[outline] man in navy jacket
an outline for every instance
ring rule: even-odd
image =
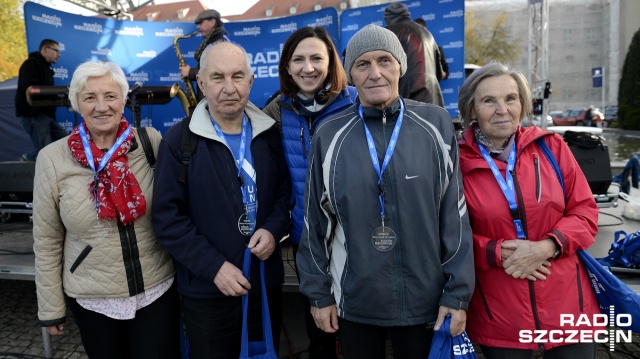
[[[159,147],[154,189],[153,224],[158,240],[174,258],[186,329],[194,358],[235,358],[239,357],[242,320],[241,296],[249,292],[249,339],[262,338],[259,261],[265,261],[265,279],[270,309],[274,346],[278,348],[281,319],[281,294],[284,272],[278,241],[288,233],[289,225],[288,203],[291,189],[290,179],[278,131],[273,121],[247,100],[254,78],[243,49],[229,42],[219,42],[208,47],[203,53],[197,83],[206,96],[195,108],[189,126],[190,136],[198,136],[197,145],[186,170],[186,182],[181,182],[179,178],[183,168],[181,143],[183,124],[176,125],[167,132]],[[245,278],[242,273],[243,257],[246,247],[252,251],[251,278]]]

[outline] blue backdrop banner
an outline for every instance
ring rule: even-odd
[[[154,22],[119,20],[88,17],[63,12],[30,2],[25,2],[24,10],[28,52],[37,51],[40,41],[46,37],[60,42],[61,55],[57,63],[53,65],[56,86],[68,86],[73,72],[79,64],[89,59],[99,61],[106,60],[118,63],[123,69],[131,86],[139,81],[145,86],[170,86],[176,83],[185,88],[179,73],[174,38],[184,36],[176,42],[188,66],[196,66],[194,53],[203,39],[199,36],[185,37],[197,31],[196,24],[185,22]],[[303,26],[324,26],[341,52],[354,32],[369,23],[375,23],[384,26],[383,13],[385,4],[344,11],[339,19],[336,9],[328,8],[308,13],[279,18],[228,23],[224,25],[232,42],[240,43],[246,50],[256,79],[249,99],[259,107],[265,106],[268,99],[279,88],[278,65],[283,44],[292,32]],[[446,106],[453,118],[457,104],[457,91],[464,78],[464,0],[431,0],[406,2],[413,16],[424,18],[439,45],[443,47],[450,67],[450,78],[441,83]],[[141,126],[154,126],[163,133],[186,115],[179,100],[175,98],[165,105],[147,105],[141,100]],[[81,118],[61,107],[57,112],[58,119],[69,132]],[[131,121],[131,113],[128,109],[124,115]]]
[[[420,1],[403,1],[410,11],[412,19],[420,17],[424,19],[428,29],[432,34],[438,45],[443,48],[449,68],[449,75],[448,79],[440,82],[446,108],[452,117],[457,117],[457,107],[458,91],[464,81],[464,0],[422,0]],[[377,5],[346,10],[340,15],[340,45],[342,53],[351,37],[361,28],[371,23],[381,26],[385,26],[384,16],[384,10],[389,4]]]

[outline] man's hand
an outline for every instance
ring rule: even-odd
[[[189,77],[189,73],[191,68],[189,65],[184,65],[186,66],[180,66],[179,68],[180,74],[182,78],[187,78]]]
[[[447,314],[451,314],[451,318],[450,331],[452,336],[456,336],[461,334],[465,330],[466,324],[466,311],[462,310],[457,310],[440,305],[437,319],[434,327],[434,331],[440,330],[440,327],[444,321]]]
[[[338,329],[338,322],[337,309],[335,304],[323,308],[311,307],[311,313],[313,317],[315,323],[317,327],[327,333],[335,333]]]
[[[60,336],[64,334],[64,324],[59,324],[57,325],[46,327],[47,332],[51,335],[54,336]]]
[[[507,240],[503,241],[501,248],[503,252],[512,252],[507,259],[503,261],[503,266],[506,273],[515,278],[534,280],[546,280],[546,275],[550,275],[551,271],[547,268],[552,264],[547,260],[555,252],[555,243],[550,238],[545,240],[534,242],[526,240]]]
[[[251,287],[250,283],[243,275],[242,271],[226,260],[214,278],[214,283],[223,294],[227,296],[239,296],[247,294]]]
[[[251,253],[257,256],[260,260],[267,260],[274,251],[276,246],[274,237],[270,232],[264,229],[259,229],[255,231],[249,242],[248,246],[251,250]]]

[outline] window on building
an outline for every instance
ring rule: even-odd
[[[586,41],[597,41],[599,37],[599,29],[597,28],[592,28],[586,28]]]
[[[177,11],[177,15],[178,19],[182,19],[185,18],[189,11],[189,8],[184,8]]]
[[[573,30],[571,29],[565,29],[563,33],[563,37],[565,46],[569,47],[573,47],[574,40],[573,39]]]

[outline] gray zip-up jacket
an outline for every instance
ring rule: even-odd
[[[323,308],[336,303],[340,318],[359,323],[382,326],[407,326],[436,322],[439,306],[466,310],[474,288],[474,274],[472,238],[458,162],[459,156],[453,125],[446,109],[428,104],[399,98],[384,111],[372,108],[363,108],[363,115],[374,140],[380,166],[399,114],[400,100],[405,104],[403,122],[390,163],[383,173],[385,222],[396,234],[395,244],[389,249],[373,245],[372,234],[381,224],[380,186],[370,156],[362,118],[358,114],[358,103],[320,125],[312,142],[305,196],[305,226],[297,256],[301,292],[309,298],[312,306]]]

